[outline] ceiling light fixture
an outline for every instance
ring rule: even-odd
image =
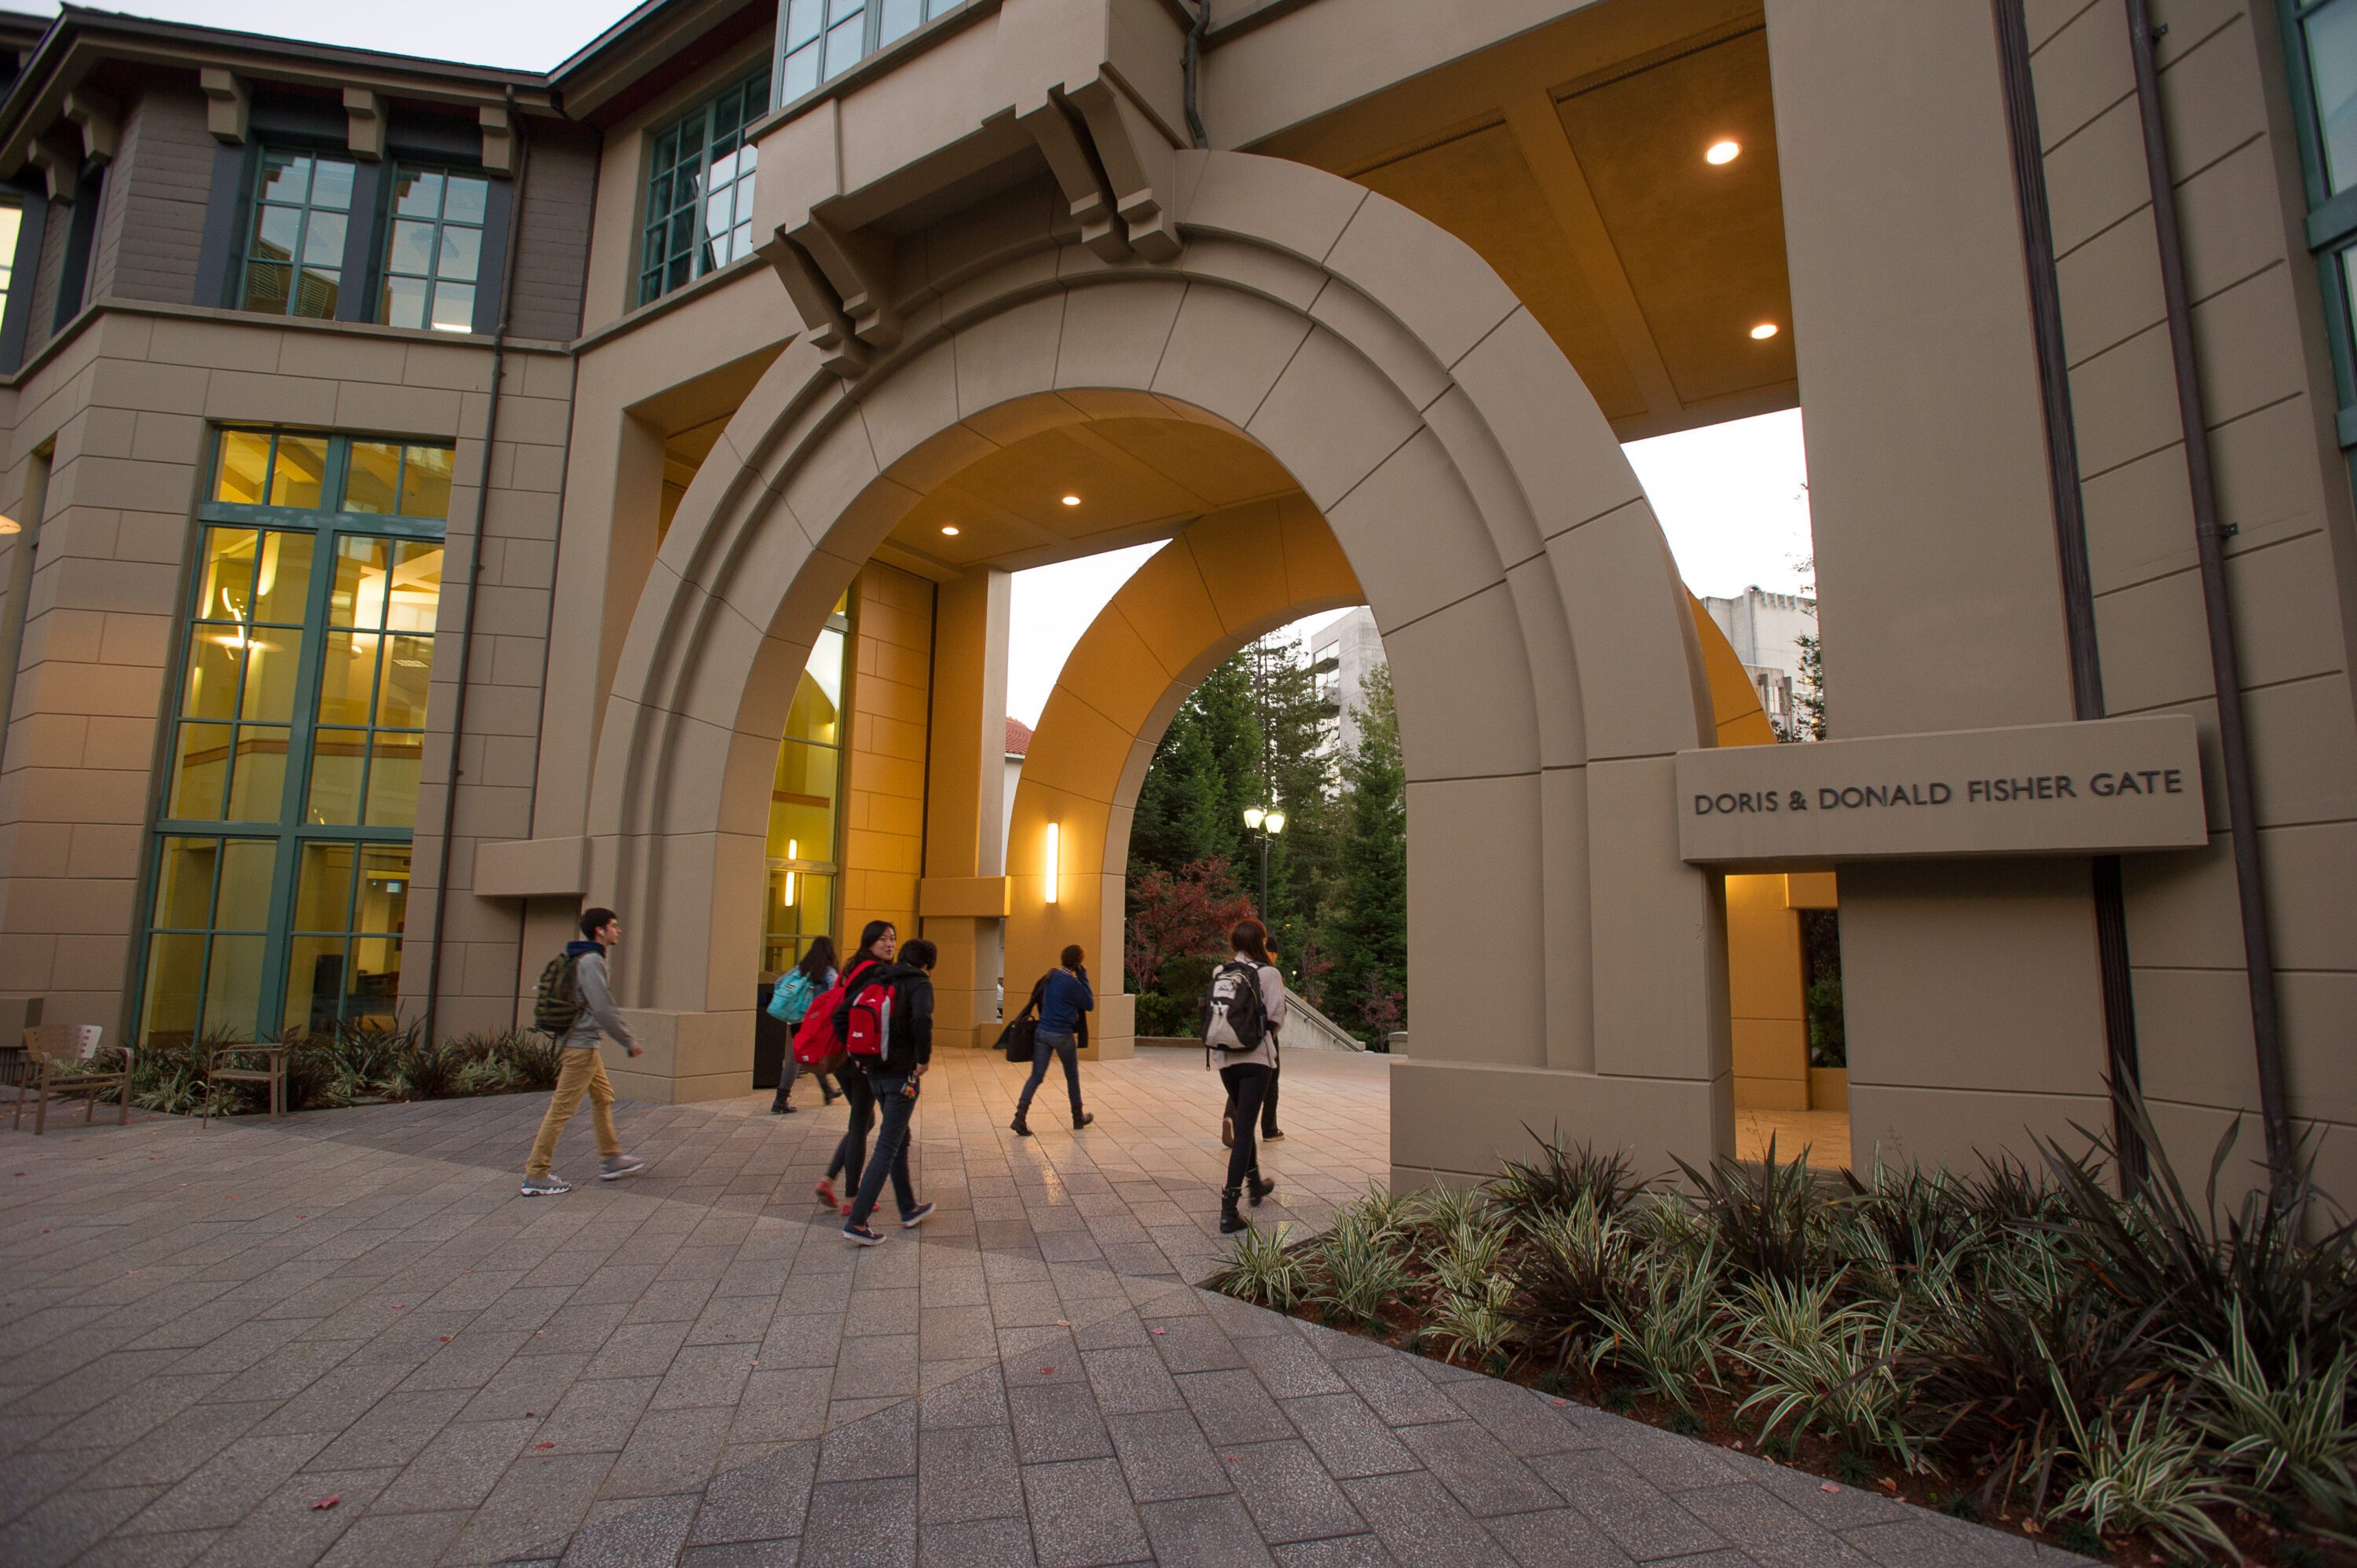
[[[1732,162],[1740,155],[1741,148],[1738,143],[1731,139],[1723,139],[1711,145],[1705,153],[1706,162],[1714,166],[1723,166]]]
[[[1082,504],[1082,498],[1075,494],[1066,494],[1061,497],[1061,504],[1067,507],[1077,507]]]
[[[952,524],[946,524],[942,526],[940,532],[945,536],[954,537],[959,535],[961,531],[958,526]]]
[[[1753,339],[1763,340],[1771,338],[1777,335],[1779,328],[1775,323],[1766,322],[1756,326],[1750,329],[1749,335]]]

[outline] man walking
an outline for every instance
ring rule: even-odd
[[[600,1155],[599,1180],[616,1180],[640,1173],[645,1162],[623,1153],[611,1113],[614,1096],[597,1049],[602,1031],[621,1042],[631,1058],[643,1054],[615,1006],[609,987],[607,954],[622,938],[618,916],[611,908],[595,908],[584,912],[579,924],[585,939],[569,943],[563,960],[544,980],[536,1017],[552,1010],[561,1018],[569,1007],[572,1015],[560,1036],[562,1063],[556,1086],[532,1148],[521,1193],[524,1197],[560,1196],[572,1187],[550,1168],[559,1135],[587,1094]]]

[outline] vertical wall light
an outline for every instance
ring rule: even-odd
[[[783,895],[783,905],[788,908],[793,908],[795,900],[796,874],[790,868],[785,875]],[[798,859],[798,841],[790,838],[787,859],[791,862]]]
[[[1052,906],[1058,902],[1060,865],[1060,823],[1052,822],[1046,825],[1044,856],[1045,902]]]

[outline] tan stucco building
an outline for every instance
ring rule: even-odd
[[[616,906],[632,936],[618,985],[651,1049],[616,1078],[641,1098],[712,1098],[749,1089],[757,989],[813,936],[888,918],[940,941],[945,1024],[985,1037],[1000,971],[1030,975],[1067,940],[1117,952],[1128,814],[1157,735],[1196,679],[1252,636],[1322,607],[1370,605],[1395,681],[1410,788],[1411,1058],[1394,1068],[1394,1163],[1402,1180],[1485,1171],[1536,1125],[1666,1158],[1726,1153],[1738,1097],[1792,1086],[1790,974],[1760,990],[1745,927],[1839,892],[1854,1154],[1955,1161],[2106,1122],[2105,1071],[2136,1071],[2174,1154],[2196,1162],[2236,1112],[2319,1144],[2330,1185],[2357,1194],[2357,549],[2347,447],[2357,436],[2343,246],[2357,231],[2357,0],[651,0],[550,75],[476,69],[68,10],[0,27],[19,65],[0,115],[14,245],[0,337],[5,743],[0,754],[0,1000],[138,1037],[415,1019],[442,1033],[502,1026],[585,902]],[[1861,835],[1834,809],[1714,839],[1687,779],[1759,720],[1681,584],[1619,442],[1796,404],[1804,412],[1830,722],[1887,814]],[[1008,571],[1172,538],[1082,639],[1004,801]],[[2117,772],[2178,779],[2179,801],[2115,810]],[[1459,953],[1484,954],[1480,1009],[1451,1005]]]

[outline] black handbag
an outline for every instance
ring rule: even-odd
[[[1006,1025],[999,1037],[998,1044],[1008,1062],[1028,1065],[1033,1059],[1037,1024],[1028,1012]]]

